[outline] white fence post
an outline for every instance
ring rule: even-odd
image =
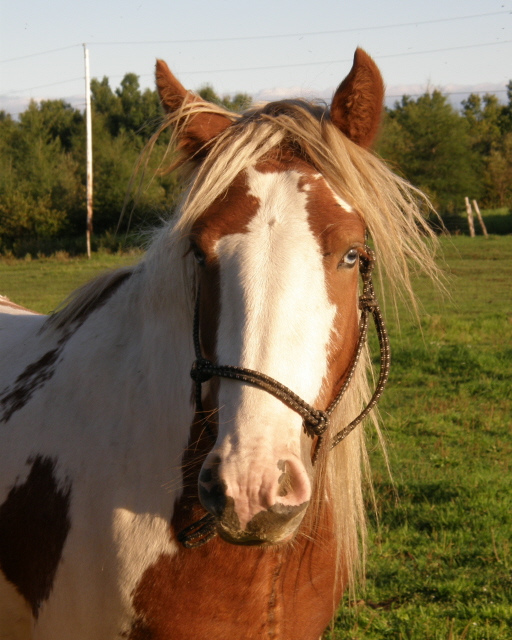
[[[474,199],[473,198],[472,203],[479,220],[484,236],[488,238],[488,233],[485,225],[478,205],[476,200]]]
[[[468,197],[465,197],[465,202],[468,220],[469,229],[471,237],[475,237],[475,231],[474,226],[473,215],[470,202]]]

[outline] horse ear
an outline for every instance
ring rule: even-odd
[[[357,48],[355,52],[353,65],[349,74],[342,82],[334,94],[331,106],[331,120],[347,137],[357,144],[365,148],[370,147],[377,135],[381,121],[384,98],[384,85],[379,69],[373,60],[364,50]]]
[[[219,134],[232,123],[230,119],[220,114],[199,112],[189,118],[180,141],[180,147],[187,153],[194,154],[201,150],[210,140]],[[194,102],[207,104],[200,97],[185,89],[171,72],[164,60],[156,60],[156,83],[161,103],[165,111],[171,114],[179,110],[183,104]]]

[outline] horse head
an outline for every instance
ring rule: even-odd
[[[263,374],[287,388],[310,406],[323,411],[329,407],[350,371],[359,337],[359,262],[366,256],[365,223],[357,204],[341,197],[321,171],[307,147],[296,144],[283,134],[277,135],[270,124],[277,119],[292,126],[293,102],[270,104],[236,118],[209,105],[182,87],[163,62],[158,60],[156,76],[160,99],[168,114],[180,123],[178,142],[184,158],[192,165],[195,183],[209,184],[216,196],[197,212],[186,231],[188,247],[184,260],[194,261],[197,284],[197,342],[201,357],[218,366],[229,365]],[[302,416],[276,395],[242,378],[215,375],[202,386],[200,419],[207,413],[212,440],[198,477],[198,496],[204,508],[215,517],[217,531],[224,540],[236,544],[261,545],[284,543],[294,537],[320,482],[318,464],[313,464],[319,436],[305,430]],[[326,135],[343,136],[359,147],[368,148],[377,134],[383,105],[383,83],[374,61],[358,48],[351,71],[335,93],[330,110],[314,121],[325,127]],[[260,140],[254,144],[253,161],[247,154],[249,135]],[[301,126],[309,126],[306,115]]]

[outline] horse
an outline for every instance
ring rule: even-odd
[[[385,383],[389,354],[371,276],[374,263],[388,285],[410,288],[410,260],[432,277],[435,269],[421,194],[387,167],[371,148],[380,127],[384,90],[380,72],[370,56],[358,48],[350,73],[336,90],[330,107],[296,98],[254,106],[242,114],[231,113],[185,90],[163,61],[156,61],[156,83],[165,115],[157,136],[171,128],[172,168],[180,171],[186,187],[174,214],[156,230],[140,263],[102,275],[78,290],[48,318],[0,299],[0,639],[5,640],[187,640],[228,638],[298,640],[318,639],[331,621],[342,596],[361,572],[365,530],[363,479],[366,457],[361,419],[369,413]],[[377,321],[385,370],[371,399],[366,326],[372,314]]]

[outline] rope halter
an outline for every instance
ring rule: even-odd
[[[367,405],[356,418],[331,438],[329,448],[331,450],[347,437],[375,407],[382,394],[388,379],[390,366],[390,351],[388,335],[374,289],[372,275],[376,259],[374,252],[365,244],[364,251],[359,258],[359,269],[363,284],[363,289],[359,299],[360,318],[359,323],[359,337],[353,356],[342,385],[333,401],[325,411],[314,408],[287,387],[269,376],[254,370],[230,365],[217,365],[203,357],[200,339],[200,291],[198,290],[195,306],[193,332],[193,338],[196,359],[193,364],[190,374],[195,383],[196,412],[204,413],[202,402],[202,384],[215,376],[235,380],[255,386],[271,394],[302,417],[304,430],[311,437],[317,439],[312,458],[312,464],[316,462],[328,428],[332,414],[341,401],[352,380],[367,338],[369,315],[373,316],[380,347],[380,372],[375,391]],[[183,545],[188,548],[199,546],[214,537],[214,516],[209,514],[179,533],[178,538]]]

